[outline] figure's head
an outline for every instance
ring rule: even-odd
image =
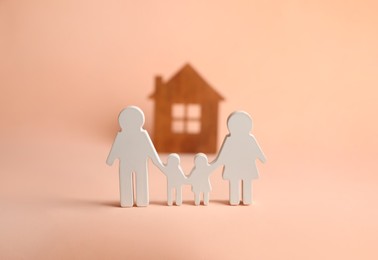
[[[228,129],[231,135],[234,134],[240,134],[244,135],[250,133],[252,129],[252,120],[249,114],[243,111],[238,111],[234,112],[228,117],[227,124]]]
[[[119,124],[122,130],[127,130],[125,129],[134,130],[140,130],[143,126],[145,121],[143,111],[139,108],[135,106],[129,106],[121,111],[118,118]]]
[[[195,166],[199,167],[207,165],[208,161],[207,157],[206,155],[202,153],[198,153],[198,155],[197,153],[194,160]]]
[[[180,164],[180,158],[178,154],[174,153],[170,154],[169,153],[167,161],[167,165],[175,165],[175,166]]]

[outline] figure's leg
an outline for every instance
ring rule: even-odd
[[[131,170],[126,167],[123,167],[122,162],[120,165],[119,179],[120,193],[120,201],[121,207],[132,207],[134,202],[133,193],[133,175]]]
[[[203,197],[204,195],[204,205],[206,205],[206,207],[209,203],[209,192],[204,192],[203,195],[204,193]]]
[[[138,168],[135,173],[136,177],[136,202],[137,206],[148,206],[149,204],[149,198],[148,179],[147,167],[148,166],[144,165],[143,166]]]
[[[243,180],[242,182],[243,188],[242,186],[243,199],[243,203],[244,205],[248,205],[252,203],[252,181],[250,180]]]
[[[173,188],[169,187],[167,189],[167,200],[168,206],[171,206],[173,203],[172,196],[172,192]]]
[[[195,194],[195,204],[196,206],[200,205],[200,194],[201,193],[197,192],[193,194]]]
[[[176,205],[179,206],[182,204],[182,188],[181,186],[177,188],[176,189]]]
[[[230,205],[239,205],[240,201],[240,196],[239,198],[240,190],[240,185],[239,181],[236,181],[234,180],[229,182],[229,191],[230,201]]]

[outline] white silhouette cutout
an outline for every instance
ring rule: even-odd
[[[161,171],[166,175],[167,179],[167,202],[170,207],[173,203],[173,190],[175,190],[176,194],[176,205],[179,206],[182,204],[182,185],[187,183],[187,179],[181,168],[180,163],[180,159],[179,155],[174,153],[169,155],[167,160],[167,164],[165,164],[162,168],[161,166]]]
[[[232,113],[228,118],[227,125],[229,133],[224,140],[217,157],[213,162],[214,166],[224,165],[222,178],[229,181],[229,189],[230,205],[238,205],[240,202],[240,187],[242,183],[242,200],[244,205],[252,204],[252,180],[259,178],[255,160],[258,159],[264,163],[266,159],[262,151],[254,137],[250,132],[252,129],[252,120],[249,114],[242,111]]]
[[[212,189],[209,177],[214,169],[215,169],[216,165],[210,165],[206,155],[202,153],[198,153],[195,157],[194,161],[195,165],[190,173],[189,180],[192,186],[192,190],[194,194],[195,201],[195,205],[200,205],[200,196],[203,192],[203,199],[204,205],[209,205],[209,194]]]
[[[136,206],[146,206],[149,204],[148,177],[148,166],[147,168],[148,159],[151,158],[154,164],[159,167],[163,167],[163,166],[153,144],[147,132],[143,127],[145,119],[142,110],[134,106],[130,106],[121,111],[118,119],[121,130],[117,135],[113,144],[110,152],[106,161],[108,165],[112,165],[115,159],[119,158],[120,196],[121,207],[132,207],[134,203],[133,180],[135,177],[136,195]],[[133,178],[133,172],[135,176]]]

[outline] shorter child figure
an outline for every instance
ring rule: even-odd
[[[180,163],[180,158],[178,154],[173,153],[168,156],[167,163],[161,169],[162,172],[166,175],[167,179],[167,198],[168,204],[170,207],[173,203],[173,191],[175,188],[176,194],[176,205],[178,206],[182,204],[182,191],[181,186],[187,182],[187,179],[181,168]]]
[[[204,205],[208,205],[209,201],[209,192],[212,190],[209,177],[212,172],[215,168],[214,166],[209,164],[206,154],[200,153],[195,156],[194,161],[195,165],[190,174],[189,180],[192,186],[192,190],[195,196],[195,205],[199,206],[200,202],[200,193],[203,192],[203,197]]]

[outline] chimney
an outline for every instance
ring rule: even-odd
[[[164,85],[162,77],[159,75],[155,77],[155,94],[158,94],[159,96],[160,92],[161,94],[162,88]]]

